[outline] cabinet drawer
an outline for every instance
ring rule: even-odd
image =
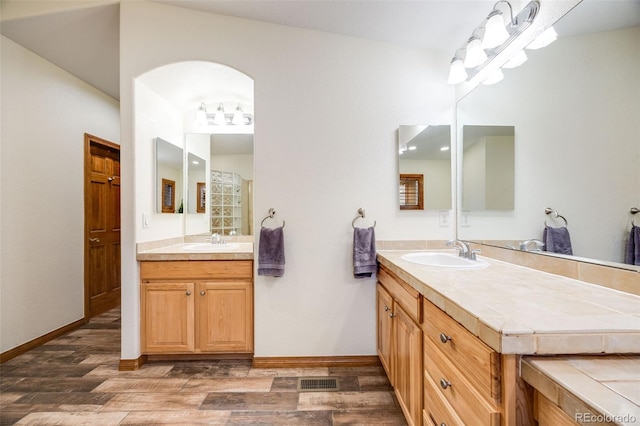
[[[432,424],[438,425],[455,426],[466,426],[448,402],[439,394],[438,390],[425,372],[424,383],[424,410],[423,417],[430,419]]]
[[[443,356],[465,374],[465,378],[477,389],[480,394],[499,404],[501,397],[500,355],[475,336],[437,307],[425,299],[423,308],[425,321],[423,325],[425,336],[442,352]]]
[[[446,399],[455,410],[466,425],[477,425],[500,426],[500,412],[498,406],[487,401],[490,395],[486,396],[480,395],[468,381],[465,375],[447,361],[441,351],[429,338],[424,338],[424,356],[425,380],[429,380],[441,396]]]
[[[140,274],[141,280],[160,280],[183,279],[196,280],[219,279],[251,279],[253,275],[253,262],[250,260],[234,260],[230,261],[220,260],[214,261],[175,261],[153,262],[140,262]]]
[[[381,265],[377,275],[378,280],[385,288],[397,303],[399,303],[409,316],[418,324],[422,323],[422,296],[414,289],[409,285],[405,283],[398,278],[390,271],[382,266]]]

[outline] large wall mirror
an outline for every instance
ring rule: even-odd
[[[513,210],[491,211],[463,206],[457,238],[520,249],[519,243],[531,239],[542,239],[545,226],[568,229],[574,256],[600,262],[613,262],[622,268],[633,217],[629,212],[640,203],[640,89],[640,5],[637,1],[595,2],[584,1],[553,25],[559,36],[554,43],[540,50],[526,50],[529,60],[518,68],[504,70],[505,80],[491,86],[479,86],[457,103],[458,136],[465,126],[512,126],[516,142],[514,152],[515,166]]]
[[[183,213],[183,170],[184,156],[183,149],[178,146],[160,138],[155,138],[156,182],[156,211],[159,213]]]
[[[419,126],[401,125],[398,130],[399,206],[401,210],[450,210],[452,205],[451,198],[451,125],[425,125]]]

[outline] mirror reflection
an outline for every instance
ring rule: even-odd
[[[167,141],[160,138],[155,138],[156,168],[156,211],[159,213],[183,213],[183,164],[184,160],[183,155],[183,149]]]
[[[427,125],[417,126],[401,125],[398,132],[399,140],[398,160],[399,178],[399,205],[401,210],[451,210],[451,156],[450,152],[451,138],[451,125]]]
[[[631,2],[617,2],[616,8],[603,6],[604,2],[582,2],[553,26],[559,35],[558,40],[541,50],[527,51],[529,60],[516,69],[505,70],[505,79],[494,86],[479,86],[457,104],[457,125],[514,125],[517,131],[515,190],[514,211],[501,212],[469,212],[458,231],[458,238],[514,248],[534,246],[522,243],[533,239],[544,240],[545,221],[554,228],[565,227],[565,222],[545,214],[547,208],[553,209],[565,218],[574,256],[622,264],[633,218],[629,210],[640,203],[640,128],[637,123],[640,113],[640,55],[640,32],[637,2],[633,13],[623,7]],[[598,16],[598,33],[593,30],[585,17]],[[628,21],[620,26],[622,17]]]
[[[207,196],[206,173],[206,163],[204,159],[188,151],[187,158],[187,211],[189,214],[204,213],[206,212],[206,202],[209,198]]]
[[[514,140],[515,130],[513,126],[485,126],[463,125],[462,177],[462,210],[467,211],[492,210],[513,210],[515,185]]]
[[[197,152],[200,157],[209,158],[203,170],[205,186],[205,212],[189,209],[187,217],[186,230],[187,235],[209,233],[217,233],[221,235],[253,235],[253,134],[186,134],[186,146],[190,156]],[[189,185],[197,190],[197,179],[189,179]],[[188,199],[196,201],[196,197],[190,195]],[[200,192],[197,192],[198,196],[197,201],[201,201]],[[198,171],[195,176],[200,176]]]

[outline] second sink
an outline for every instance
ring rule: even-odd
[[[442,267],[447,268],[470,269],[478,269],[487,267],[489,263],[482,259],[472,260],[460,257],[458,255],[439,252],[416,252],[402,255],[401,259],[410,262],[426,266]]]

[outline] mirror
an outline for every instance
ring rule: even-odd
[[[188,155],[208,159],[202,171],[206,188],[204,212],[197,211],[196,197],[189,195],[189,200],[194,200],[194,210],[188,209],[186,228],[187,235],[207,233],[218,233],[222,235],[253,235],[253,134],[240,134],[226,133],[224,134],[187,134],[185,139]],[[198,178],[193,180],[189,177],[189,185],[198,194],[198,183],[204,182]],[[201,176],[200,170],[194,170],[194,176]],[[189,174],[192,167],[190,161]]]
[[[188,165],[187,170],[187,210],[189,214],[206,213],[206,203],[209,197],[207,197],[206,172],[206,164],[205,160],[190,152],[187,154],[187,161]]]
[[[399,147],[398,152],[399,186],[399,205],[401,210],[450,210],[452,205],[451,196],[451,156],[450,152],[451,138],[451,125],[426,125],[418,126],[400,125],[398,132]]]
[[[514,210],[514,192],[515,188],[514,175],[515,171],[514,154],[515,130],[513,126],[484,126],[464,125],[462,139],[463,143],[462,158],[462,211],[499,210]]]
[[[183,149],[167,141],[160,138],[155,138],[156,168],[156,211],[159,213],[183,213],[183,164],[184,160],[183,155]]]
[[[637,123],[640,115],[640,44],[640,7],[638,2],[619,1],[613,6],[607,2],[582,2],[554,25],[559,37],[554,43],[540,50],[526,50],[529,60],[518,68],[504,70],[505,79],[493,86],[479,86],[457,103],[458,136],[468,126],[504,125],[515,126],[518,142],[515,148],[515,195],[513,211],[462,212],[457,238],[519,249],[519,243],[532,238],[542,239],[545,226],[562,227],[565,223],[555,215],[545,215],[545,209],[550,208],[566,219],[574,255],[597,262],[613,262],[621,268],[632,221],[631,208],[640,205],[640,128]],[[598,22],[597,32],[592,32]],[[585,19],[595,16],[596,20]]]

